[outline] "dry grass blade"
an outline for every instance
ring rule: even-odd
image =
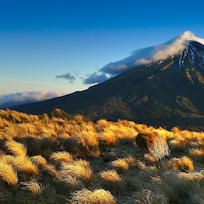
[[[5,163],[0,163],[0,177],[6,182],[10,185],[16,185],[18,183],[18,179],[17,174],[12,167],[12,166]]]
[[[119,182],[123,180],[121,178],[115,170],[106,170],[108,171],[104,171],[100,173],[101,178],[107,181],[115,182]]]
[[[176,170],[187,171],[188,171],[192,172],[194,168],[194,167],[193,163],[191,159],[185,156],[181,158],[174,158],[168,161],[167,164],[167,168],[170,169],[172,168]]]
[[[77,161],[73,163],[68,164],[63,167],[63,171],[66,172],[67,172],[67,174],[75,176],[85,180],[88,180],[92,178],[93,174],[93,173],[90,167],[89,162],[82,160],[78,160],[80,161]]]
[[[54,152],[56,153],[52,153],[51,157],[49,158],[55,161],[59,161],[62,162],[60,161],[67,162],[73,162],[73,159],[70,153],[66,152]]]
[[[18,142],[16,142],[13,140],[9,141],[8,140],[5,144],[9,151],[11,151],[14,155],[15,156],[26,156],[27,152],[27,151],[26,147],[22,144]]]
[[[132,156],[129,156],[129,157],[121,159],[118,159],[112,162],[111,163],[112,166],[117,168],[120,169],[124,170],[128,170],[129,166],[133,165],[135,160]]]
[[[88,204],[115,204],[116,202],[114,197],[110,192],[103,189],[98,189],[93,191],[93,192],[87,189],[82,189],[84,190],[76,191],[72,196],[72,200],[70,202],[73,204],[81,203]]]
[[[114,197],[110,192],[103,189],[97,189],[99,190],[94,190],[89,196],[90,203],[97,204],[115,204],[116,202]]]
[[[44,166],[47,165],[47,160],[41,156],[39,155],[35,155],[37,156],[33,156],[31,157],[31,161],[32,161],[38,165]]]
[[[38,175],[39,173],[38,169],[32,162],[29,157],[19,156],[17,157],[16,157],[11,161],[10,162],[12,165],[16,167],[18,172],[22,172],[28,174],[34,174]]]
[[[43,189],[43,188],[42,184],[40,184],[33,180],[26,182],[21,182],[21,183],[24,187],[22,188],[30,191],[32,192],[32,193],[36,195],[40,195],[42,193]]]

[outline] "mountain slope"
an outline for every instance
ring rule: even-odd
[[[204,45],[194,41],[189,41],[184,50],[178,54],[170,57],[162,61],[158,61],[147,65],[141,65],[103,83],[91,87],[85,91],[77,92],[61,97],[41,102],[14,107],[12,109],[28,113],[39,114],[52,111],[55,108],[59,108],[71,114],[82,114],[87,116],[94,120],[102,118],[106,118],[110,120],[125,119],[156,125],[189,125],[193,123],[200,125],[204,125],[204,59]]]

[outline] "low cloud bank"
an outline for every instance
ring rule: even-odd
[[[134,68],[139,65],[149,64],[158,61],[164,60],[171,56],[178,54],[185,49],[189,41],[196,41],[202,44],[204,44],[204,39],[199,38],[195,36],[192,32],[188,31],[187,31],[182,34],[182,35],[171,40],[164,44],[137,50],[133,52],[130,56],[119,61],[109,63],[94,73],[89,75],[88,77],[84,79],[84,83],[87,84],[101,83],[101,79],[106,80],[105,77],[108,79],[118,75],[130,69]]]
[[[28,103],[40,101],[57,97],[64,95],[63,93],[57,92],[53,92],[49,91],[51,92],[24,92],[11,94],[5,95],[0,96],[0,108],[7,108],[13,106],[20,105]]]

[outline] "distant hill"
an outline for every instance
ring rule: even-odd
[[[184,50],[179,54],[169,57],[163,61],[159,61],[146,65],[140,65],[116,77],[97,85],[91,87],[85,91],[77,92],[64,96],[40,102],[13,107],[12,109],[28,113],[37,114],[47,113],[56,108],[61,109],[70,114],[82,114],[89,117],[94,120],[105,118],[109,120],[125,119],[155,125],[179,125],[188,126],[192,124],[199,125],[204,125],[204,45],[194,41],[189,41]]]

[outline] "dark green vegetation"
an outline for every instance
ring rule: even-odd
[[[162,125],[167,127],[178,126],[187,128],[189,126],[202,127],[204,124],[204,68],[204,63],[203,59],[204,53],[204,46],[196,42],[192,41],[181,55],[170,57],[162,62],[156,62],[147,66],[145,65],[139,66],[105,82],[91,87],[85,91],[77,92],[61,97],[41,102],[15,107],[11,108],[26,113],[39,114],[51,112],[54,108],[59,108],[70,114],[81,114],[87,116],[93,120],[104,118],[109,120],[126,119],[153,125]],[[184,58],[185,52],[187,53]]]

